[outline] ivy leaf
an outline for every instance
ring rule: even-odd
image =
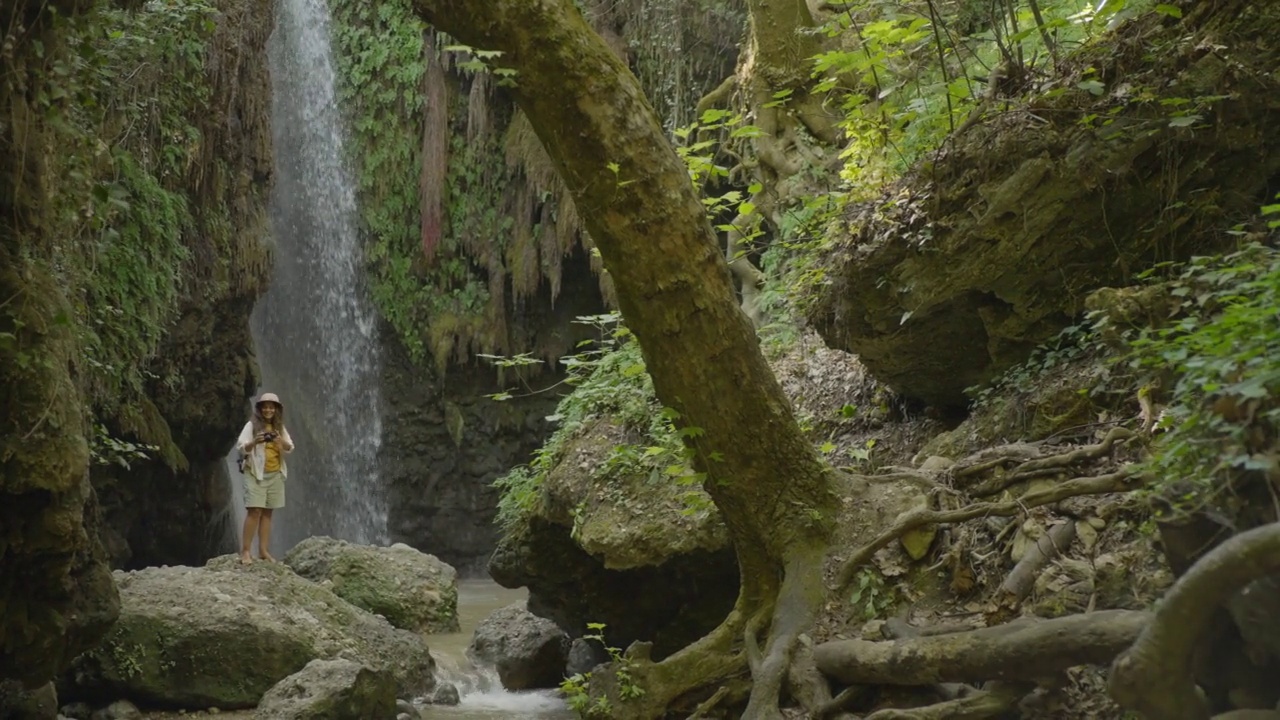
[[[1077,82],[1077,87],[1090,93],[1096,96],[1102,95],[1105,90],[1105,86],[1102,82],[1092,79]]]
[[[1154,11],[1161,14],[1177,19],[1183,18],[1182,12],[1180,8],[1176,6],[1168,4],[1159,4],[1155,6]]]
[[[1173,118],[1169,121],[1169,126],[1177,128],[1182,127],[1188,127],[1198,122],[1203,118],[1199,115],[1186,115]]]

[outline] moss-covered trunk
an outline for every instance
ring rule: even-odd
[[[563,178],[615,284],[620,308],[641,344],[659,398],[676,411],[706,474],[705,486],[723,513],[738,555],[743,580],[741,597],[732,621],[789,632],[808,622],[820,596],[817,573],[835,505],[830,476],[798,429],[789,404],[760,351],[754,331],[735,301],[730,275],[685,168],[674,153],[635,78],[594,32],[569,0],[513,0],[465,5],[433,0],[418,0],[416,6],[426,19],[466,43],[503,52],[498,64],[516,69],[516,96]],[[770,673],[791,645],[785,637],[770,646],[758,668]],[[761,716],[776,712],[776,686],[771,709],[763,696],[751,704]],[[678,653],[663,663],[679,667],[693,660],[690,654]],[[674,681],[683,684],[712,680],[691,672]],[[654,699],[674,696],[682,687],[654,691]]]

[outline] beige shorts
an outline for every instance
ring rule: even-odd
[[[279,472],[267,472],[261,481],[253,477],[251,473],[245,473],[244,479],[245,508],[256,508],[277,509],[285,506],[285,476]]]

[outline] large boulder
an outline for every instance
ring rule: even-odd
[[[701,491],[671,482],[651,482],[647,473],[618,478],[597,476],[595,469],[606,462],[615,446],[636,441],[621,428],[604,418],[588,425],[567,442],[558,462],[543,481],[536,509],[503,537],[489,562],[489,573],[500,585],[529,588],[528,610],[555,621],[574,638],[585,633],[588,623],[601,623],[610,646],[626,647],[634,640],[654,642],[654,657],[661,657],[689,644],[716,626],[732,608],[739,587],[736,560],[720,515]],[[701,500],[690,504],[689,494]]]
[[[570,643],[568,636],[552,621],[529,613],[523,600],[493,612],[477,628],[466,654],[475,664],[494,667],[503,686],[509,690],[520,690],[557,687],[564,677]]]
[[[832,228],[834,250],[825,256],[824,281],[815,286],[805,314],[830,345],[856,353],[872,374],[905,395],[943,406],[965,405],[964,389],[992,379],[1077,318],[1091,289],[1126,283],[1155,260],[1179,260],[1236,244],[1224,231],[1272,199],[1280,166],[1280,82],[1273,69],[1280,63],[1280,5],[1235,1],[1198,4],[1177,24],[1156,16],[1127,25],[1108,46],[1076,65],[1074,74],[1045,85],[1051,92],[1026,100],[1024,109],[1044,122],[1027,123],[1023,112],[991,115],[955,137],[915,175],[871,202],[851,206],[841,228]],[[1150,109],[1198,97],[1194,130]],[[1083,78],[1106,80],[1097,97],[1076,85]],[[1149,100],[1134,101],[1140,90],[1155,93]],[[1150,53],[1153,44],[1166,44],[1170,52]]]
[[[459,628],[457,614],[457,575],[454,568],[435,557],[399,543],[388,547],[358,545],[327,537],[311,537],[296,545],[282,561],[302,577],[323,584],[340,597],[358,607],[383,616],[395,627],[426,634],[456,632]]]
[[[354,718],[365,718],[371,720],[389,720],[396,715],[397,704],[395,679],[385,670],[377,671],[347,659],[322,660],[318,659],[310,662],[301,670],[278,682],[263,696],[254,716],[256,720],[350,720]]]
[[[344,656],[376,670],[389,670],[400,693],[426,693],[434,686],[434,662],[421,635],[394,628],[384,619],[361,610],[319,585],[303,579],[282,564],[260,563],[241,567],[234,556],[221,556],[204,567],[167,567],[115,574],[121,598],[121,617],[103,644],[78,658],[62,684],[64,698],[103,701],[124,697],[161,706],[240,708],[255,706],[270,687],[315,660]]]

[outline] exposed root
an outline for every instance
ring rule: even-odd
[[[763,651],[752,665],[752,692],[741,720],[770,720],[781,717],[779,702],[783,685],[801,634],[812,626],[824,597],[820,571],[826,549],[820,545],[809,547],[800,547],[793,551],[786,564],[783,582],[779,591],[770,629],[770,636]]]
[[[704,688],[717,688],[725,691],[717,702],[729,702],[734,691],[733,679],[746,675],[747,665],[744,655],[734,649],[737,636],[745,624],[740,603],[719,626],[698,641],[657,663],[649,661],[649,643],[633,643],[626,651],[625,659],[632,682],[645,688],[645,695],[624,701],[619,699],[617,689],[610,682],[608,673],[593,675],[592,692],[610,696],[619,712],[637,720],[661,717],[677,701],[692,691]]]
[[[791,698],[809,713],[809,717],[824,718],[839,710],[842,706],[834,705],[828,681],[818,670],[813,658],[813,642],[806,636],[802,635],[795,651],[793,659],[788,670],[787,684]]]
[[[841,569],[836,589],[843,592],[851,583],[859,567],[868,562],[875,553],[911,530],[927,525],[955,523],[988,516],[1012,516],[1031,508],[1042,506],[1079,496],[1129,491],[1137,486],[1137,478],[1130,470],[1123,468],[1114,473],[1100,476],[1075,478],[1049,488],[1033,491],[1008,502],[981,502],[954,510],[937,510],[919,508],[903,514],[891,527],[853,554]]]
[[[1019,463],[1038,458],[1043,456],[1037,444],[1017,443],[982,450],[959,461],[952,469],[953,476],[958,479],[979,475],[1008,463],[1018,462]]]
[[[970,493],[979,498],[995,494],[1016,483],[1035,478],[1055,474],[1074,465],[1097,459],[1110,453],[1116,444],[1135,437],[1134,432],[1122,427],[1116,427],[1111,429],[1101,442],[1056,455],[1031,459],[1021,462],[1013,471],[993,478],[971,489]]]
[[[705,111],[727,104],[730,96],[737,85],[737,79],[735,75],[729,75],[719,85],[701,98],[696,105],[696,115],[700,119]]]
[[[1029,595],[1040,572],[1049,562],[1069,547],[1076,537],[1076,525],[1074,521],[1068,520],[1049,529],[1022,557],[1001,585],[1000,589],[1005,595],[1005,601],[1017,605]]]
[[[1035,687],[1034,683],[997,682],[988,683],[988,687],[967,696],[919,708],[881,710],[868,715],[865,720],[982,720],[1003,716],[1015,709],[1021,699]]]
[[[1124,707],[1161,720],[1208,720],[1211,710],[1196,686],[1192,668],[1193,652],[1216,610],[1252,581],[1280,570],[1280,523],[1274,523],[1238,534],[1219,545],[1201,558],[1174,584],[1158,607],[1152,621],[1123,655],[1116,659],[1111,669],[1109,687],[1112,697]]]
[[[928,685],[946,682],[978,682],[992,679],[1036,681],[1077,665],[1107,663],[1130,645],[1151,619],[1150,613],[1122,610],[1108,610],[1047,620],[1017,620],[1007,624],[960,633],[883,642],[859,640],[842,640],[819,644],[814,651],[814,661],[821,672],[844,684]]]
[[[697,706],[696,710],[686,720],[697,720],[704,717],[720,703],[729,693],[729,686],[722,686],[709,698],[705,701]]]

